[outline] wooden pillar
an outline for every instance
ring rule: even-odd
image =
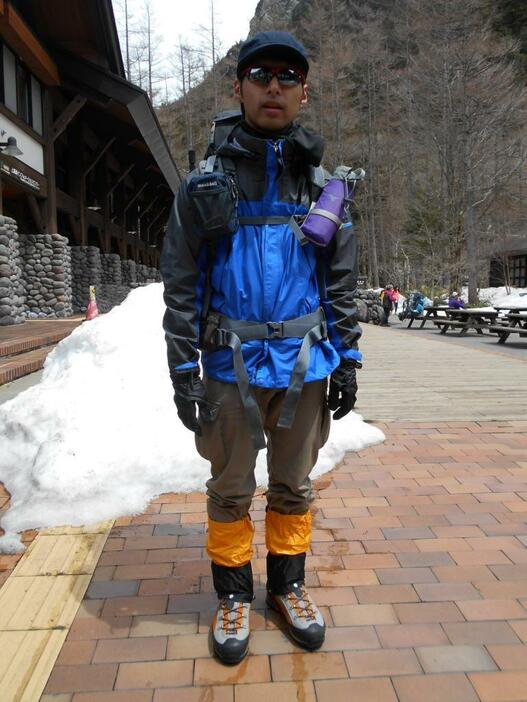
[[[83,176],[83,167],[84,145],[81,125],[78,121],[74,121],[68,131],[68,166],[69,190],[72,197],[74,197],[78,204],[78,235],[80,245],[87,246],[87,234],[85,204],[86,195],[85,190],[85,180]]]
[[[58,233],[57,214],[56,183],[55,160],[55,139],[53,131],[53,110],[51,89],[47,86],[44,90],[43,103],[43,130],[45,142],[44,149],[44,163],[45,173],[47,180],[47,197],[45,203],[45,211],[44,226],[47,233]]]
[[[85,172],[86,150],[86,139],[84,123],[80,123],[78,133],[78,149],[77,154],[79,169],[77,174],[79,205],[80,227],[82,246],[88,246],[88,227],[86,215],[86,207],[87,203],[86,199],[87,193]]]
[[[103,237],[104,244],[103,249],[104,253],[111,253],[111,234],[110,230],[111,224],[110,202],[109,193],[110,187],[109,164],[109,153],[106,151],[103,162],[103,175],[101,181],[101,185],[99,197],[101,198],[102,204],[103,228]]]

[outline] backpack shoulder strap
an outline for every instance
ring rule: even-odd
[[[321,165],[316,167],[311,165],[310,164],[308,174],[308,181],[309,193],[311,202],[315,202],[320,195],[320,193],[326,183],[326,178],[324,169]]]

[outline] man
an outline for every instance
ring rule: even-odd
[[[243,117],[200,174],[192,174],[179,190],[169,223],[161,261],[167,308],[164,319],[170,373],[180,420],[196,434],[197,449],[211,464],[211,477],[207,482],[208,537],[207,548],[219,604],[211,626],[214,653],[225,663],[238,663],[248,651],[250,602],[254,599],[251,567],[253,526],[248,512],[255,488],[254,467],[258,451],[266,438],[269,481],[265,527],[267,551],[267,604],[284,615],[291,637],[305,649],[314,650],[324,643],[324,620],[305,587],[305,558],[310,544],[311,522],[309,507],[313,497],[309,475],[329,434],[330,406],[338,420],[354,407],[357,389],[355,371],[362,359],[356,344],[360,336],[354,299],[357,272],[356,239],[349,220],[344,223],[326,250],[298,242],[290,226],[291,215],[305,215],[318,193],[312,179],[323,153],[323,140],[293,122],[307,98],[306,78],[309,66],[304,47],[288,33],[273,31],[258,34],[241,46],[233,92],[241,105]],[[202,350],[203,381],[200,377],[198,345]],[[218,230],[225,233],[207,239],[205,231]],[[327,378],[331,374],[329,398],[326,403]],[[225,199],[233,184],[231,200]]]
[[[388,284],[385,288],[382,294],[382,304],[384,312],[385,317],[380,326],[390,326],[389,320],[390,312],[392,311],[393,299],[393,285]]]
[[[464,309],[464,301],[459,297],[459,293],[457,291],[453,291],[448,301],[448,306],[449,308],[460,309]]]

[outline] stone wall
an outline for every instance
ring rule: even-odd
[[[124,300],[130,290],[128,286],[123,284],[122,277],[122,268],[120,256],[117,254],[101,254],[102,274],[102,281],[97,294],[98,307],[100,312],[107,312]]]
[[[89,287],[93,285],[98,290],[102,280],[102,267],[101,256],[99,248],[94,246],[71,246],[72,281],[73,309],[75,313],[85,312],[89,301]]]
[[[27,234],[19,236],[20,254],[22,273],[22,283],[25,294],[24,309],[26,319],[44,318],[49,317],[53,318],[70,316],[73,312],[71,286],[71,256],[67,238],[57,234]]]
[[[8,217],[0,215],[0,326],[16,324],[25,321],[24,308],[25,293],[23,284],[18,231],[16,221]]]
[[[159,270],[129,260],[121,261],[118,254],[101,254],[99,248],[94,246],[69,246],[67,238],[57,234],[19,234],[15,220],[0,215],[0,326],[20,323],[28,319],[65,317],[86,311],[90,285],[95,285],[99,312],[107,312],[124,300],[131,289],[161,279]]]
[[[160,271],[157,269],[149,266],[148,271],[148,282],[161,282],[162,279]]]
[[[122,285],[122,269],[120,256],[117,254],[101,254],[101,263],[102,267],[103,283],[115,285]]]
[[[122,274],[122,282],[130,288],[135,287],[137,283],[136,272],[136,265],[135,261],[131,260],[121,260]]]
[[[138,284],[146,284],[148,279],[148,267],[143,264],[136,264],[136,280]]]

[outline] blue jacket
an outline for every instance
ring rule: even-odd
[[[357,245],[355,233],[349,221],[345,222],[328,248],[320,249],[309,243],[302,247],[287,224],[241,224],[235,233],[220,238],[211,250],[204,240],[193,212],[185,181],[181,186],[173,207],[164,242],[161,262],[166,310],[163,322],[167,344],[170,373],[196,366],[199,359],[198,345],[200,317],[207,283],[208,255],[213,257],[210,273],[210,309],[230,318],[260,322],[289,320],[315,311],[322,305],[327,318],[329,338],[319,342],[312,348],[305,382],[323,379],[334,370],[342,358],[361,360],[357,343],[361,334],[354,300],[357,274]],[[239,216],[287,216],[307,213],[310,203],[309,165],[319,165],[322,152],[322,139],[295,124],[285,136],[274,141],[253,133],[242,124],[235,127],[228,140],[218,151],[219,156],[226,155],[235,165]],[[287,388],[302,340],[297,338],[244,341],[242,350],[251,385],[269,388]],[[235,384],[231,349],[223,348],[213,352],[202,352],[201,360],[205,373],[216,380]],[[321,298],[317,276],[317,265],[322,267],[326,285],[325,297]]]

